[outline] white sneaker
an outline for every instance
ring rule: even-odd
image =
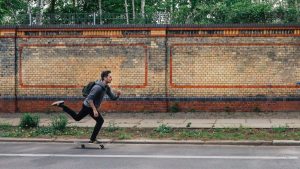
[[[55,106],[60,106],[65,103],[63,102],[65,101],[58,101],[54,102],[50,105]]]

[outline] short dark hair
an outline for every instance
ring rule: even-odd
[[[101,80],[105,80],[103,79],[108,76],[111,72],[110,70],[105,70],[107,71],[103,71],[101,74]]]

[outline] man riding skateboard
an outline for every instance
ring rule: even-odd
[[[104,120],[102,116],[98,110],[99,110],[100,106],[105,94],[106,94],[113,100],[117,100],[121,94],[121,92],[117,90],[116,94],[112,93],[111,89],[108,84],[112,81],[111,71],[107,70],[101,73],[101,75],[100,79],[96,81],[94,86],[91,89],[84,101],[81,109],[78,114],[69,108],[64,104],[64,101],[57,101],[53,103],[52,102],[52,106],[57,106],[62,108],[64,112],[68,113],[74,120],[79,121],[89,114],[96,122],[92,135],[91,135],[89,143],[94,143],[98,144],[100,143],[96,138],[104,122]]]

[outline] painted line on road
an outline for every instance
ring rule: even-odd
[[[295,160],[300,159],[296,156],[181,156],[161,155],[82,155],[76,154],[78,155],[70,154],[0,154],[0,157],[63,157],[78,158],[76,157],[85,158],[139,158],[168,159],[235,159],[254,160]]]

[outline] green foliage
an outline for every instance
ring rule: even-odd
[[[131,135],[127,133],[120,133],[119,137],[118,138],[122,140],[126,139],[130,139],[131,137]]]
[[[273,127],[272,130],[273,131],[278,133],[285,132],[287,131],[289,127],[288,126],[288,125],[284,126]]]
[[[171,111],[171,112],[175,113],[180,111],[179,104],[177,102],[173,104],[170,109]]]
[[[261,112],[261,109],[258,107],[256,107],[252,110],[255,112]]]
[[[299,13],[300,7],[300,2],[296,0],[283,0],[276,4],[275,1],[254,2],[250,0],[163,0],[145,0],[145,19],[141,14],[141,0],[134,0],[134,9],[131,0],[127,0],[128,13],[129,17],[129,23],[141,24],[148,23],[157,23],[157,13],[162,12],[170,16],[170,24],[214,24],[237,23],[300,23]],[[42,24],[48,24],[52,23],[61,24],[89,24],[93,22],[93,18],[92,14],[96,12],[96,22],[100,24],[100,20],[105,24],[126,24],[124,0],[105,1],[101,0],[101,10],[103,14],[100,18],[99,0],[48,0],[43,2],[46,3],[39,8],[38,1],[18,0],[0,0],[0,24],[29,24],[29,18],[28,13],[32,13],[34,21],[41,11],[44,17]],[[132,16],[135,11],[135,18]]]
[[[4,24],[8,22],[17,24],[19,21],[25,19],[20,17],[21,15],[26,13],[27,5],[27,1],[23,0],[0,0],[0,24]]]
[[[61,114],[57,116],[53,116],[51,119],[51,126],[54,130],[63,131],[65,130],[67,125],[68,121],[67,117],[63,114]]]
[[[190,122],[188,122],[186,126],[188,128],[190,128],[192,123]]]
[[[199,10],[201,15],[199,15],[195,18],[195,22],[202,23],[210,24],[227,23],[268,23],[272,21],[272,5],[267,3],[254,3],[248,0],[228,1],[223,1],[207,4],[209,3],[199,4],[196,8],[198,13]]]
[[[120,127],[119,127],[114,123],[112,123],[110,122],[108,127],[106,129],[107,132],[114,132],[120,129]]]
[[[160,134],[164,134],[171,133],[172,132],[172,128],[164,124],[161,124],[160,126],[153,130],[156,132]]]
[[[221,128],[199,129],[167,129],[170,131],[166,132],[165,131],[166,126],[161,128],[156,131],[149,128],[145,129],[137,128],[125,128],[116,132],[111,133],[111,132],[102,131],[101,136],[102,138],[117,139],[147,138],[156,139],[161,138],[181,140],[184,139],[213,140],[276,140],[282,139],[287,140],[299,140],[300,136],[300,129],[292,129],[287,126],[281,126],[270,129],[244,128],[243,127],[237,128]],[[93,128],[75,127],[67,127],[65,131],[62,132],[54,130],[51,126],[26,129],[23,129],[20,127],[11,126],[7,124],[0,124],[0,137],[12,137],[27,138],[31,137],[50,138],[87,138],[93,130]]]
[[[0,123],[0,130],[4,130],[8,129],[12,127],[12,125],[8,123]]]
[[[21,118],[20,123],[19,127],[20,125],[20,127],[25,129],[38,127],[39,125],[40,117],[37,115],[32,115],[28,113],[25,113]]]

